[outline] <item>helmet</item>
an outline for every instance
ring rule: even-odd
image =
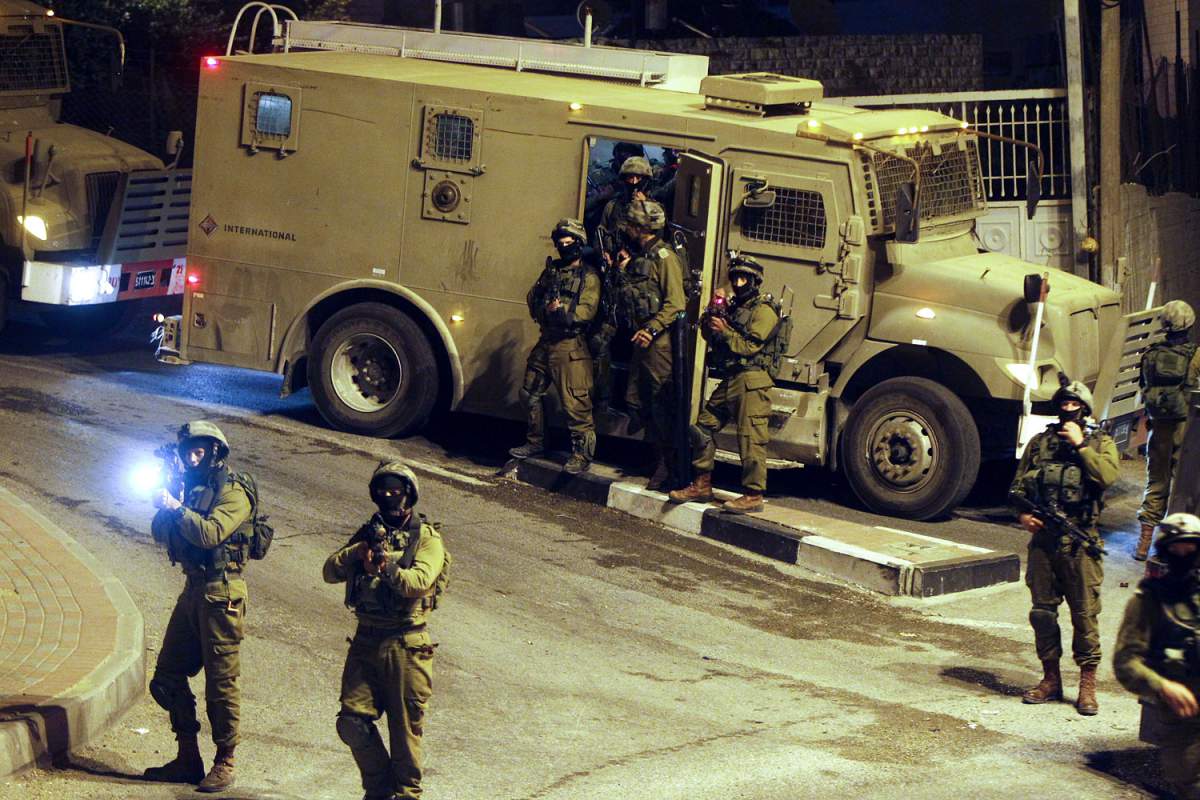
[[[573,218],[562,218],[555,225],[551,233],[552,239],[556,239],[566,236],[571,236],[583,242],[587,242],[587,235],[586,230],[582,223],[578,220]]]
[[[629,157],[622,163],[619,173],[621,178],[628,176],[641,176],[645,178],[649,178],[653,177],[653,172],[649,162],[645,157],[639,155]]]
[[[396,460],[394,461],[382,461],[373,472],[369,485],[373,495],[377,485],[387,477],[398,478],[407,482],[409,489],[410,501],[409,506],[416,505],[419,495],[419,484],[415,473],[402,461]]]
[[[634,200],[626,208],[623,222],[633,227],[652,232],[660,232],[665,228],[666,220],[666,215],[662,206],[658,203],[650,200],[640,201]]]
[[[1188,541],[1200,543],[1200,518],[1190,513],[1177,512],[1169,515],[1159,523],[1158,528],[1160,535],[1155,544],[1156,551],[1164,551],[1170,545],[1177,542]]]
[[[177,431],[177,443],[182,456],[187,444],[193,440],[202,439],[210,440],[215,443],[213,462],[221,462],[228,454],[230,449],[226,438],[220,428],[213,423],[201,420],[186,423]]]
[[[728,271],[731,279],[736,275],[740,273],[749,277],[755,286],[761,285],[764,277],[764,270],[757,260],[751,256],[745,256],[735,252],[730,255]]]
[[[1195,312],[1191,305],[1181,300],[1174,300],[1167,303],[1163,308],[1159,317],[1164,330],[1171,332],[1181,332],[1186,331],[1194,325],[1196,317]]]
[[[1052,397],[1052,402],[1056,408],[1067,400],[1077,400],[1084,406],[1086,416],[1090,416],[1093,412],[1093,395],[1086,385],[1079,381],[1069,381],[1064,373],[1059,374],[1060,387]]]

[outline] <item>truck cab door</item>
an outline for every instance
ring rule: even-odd
[[[671,242],[686,253],[690,274],[685,276],[685,287],[688,292],[688,320],[694,323],[699,320],[701,305],[711,296],[722,263],[721,208],[724,166],[722,161],[698,153],[686,152],[679,155],[670,231]],[[692,328],[689,341],[693,366],[690,389],[690,423],[695,421],[702,398],[706,342]]]

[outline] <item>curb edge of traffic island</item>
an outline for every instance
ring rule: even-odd
[[[786,564],[793,564],[890,596],[932,597],[1020,581],[1020,561],[1017,554],[974,548],[964,556],[918,563],[837,540],[817,527],[793,527],[760,516],[724,513],[721,509],[700,503],[670,504],[663,493],[650,491],[626,481],[590,472],[572,476],[563,472],[561,464],[546,458],[517,459],[512,473],[523,483],[589,503],[601,505],[687,533],[718,541]],[[838,526],[868,530],[870,526],[840,522]]]
[[[103,592],[103,596],[112,607],[112,630],[98,637],[84,626],[73,659],[92,657],[94,665],[73,684],[49,697],[30,698],[31,703],[9,707],[0,719],[0,777],[7,777],[33,766],[58,762],[105,731],[144,695],[146,663],[143,617],[124,585],[84,547],[54,523],[4,486],[0,485],[0,502],[23,515],[32,526],[73,558]]]

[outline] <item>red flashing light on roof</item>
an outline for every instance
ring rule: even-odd
[[[202,63],[205,68],[209,70],[216,70],[220,64],[220,62],[218,58],[214,56],[207,56],[202,59]]]
[[[193,287],[197,286],[200,282],[200,276],[195,273],[188,273],[186,279],[187,284]]]

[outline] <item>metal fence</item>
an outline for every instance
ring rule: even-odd
[[[966,122],[978,130],[1034,144],[1042,150],[1044,160],[1041,187],[1044,199],[1071,199],[1069,138],[1066,89],[1026,90],[827,98],[828,102],[873,109],[894,108],[918,108],[936,111]],[[1026,195],[1026,163],[1031,151],[1022,145],[980,138],[980,158],[985,192],[989,202],[1025,200]]]

